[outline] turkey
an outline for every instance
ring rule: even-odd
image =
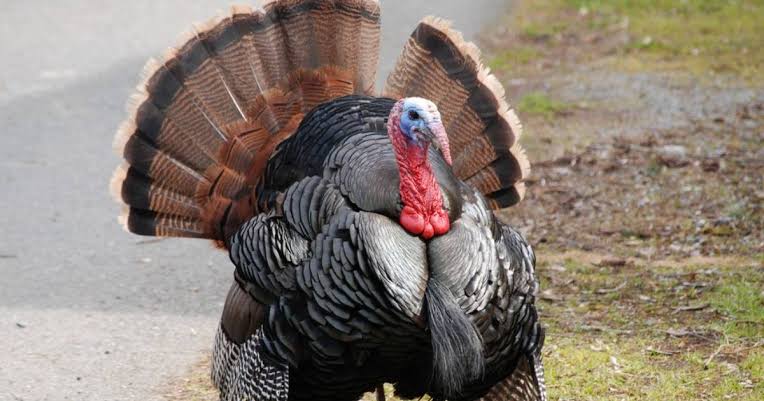
[[[277,0],[258,10],[235,6],[229,14],[201,26],[160,62],[148,62],[145,80],[132,100],[130,118],[121,126],[114,143],[125,160],[115,173],[111,188],[124,207],[120,220],[127,230],[138,235],[204,238],[228,252],[235,269],[214,345],[211,377],[223,400],[355,400],[384,383],[392,383],[398,396],[411,399],[428,393],[434,400],[546,400],[541,353],[544,335],[534,304],[537,286],[534,252],[521,234],[498,220],[492,211],[510,206],[521,200],[529,164],[518,142],[520,123],[506,103],[501,85],[480,63],[478,50],[440,19],[423,18],[408,40],[380,97],[374,91],[380,32],[380,6],[373,0]]]

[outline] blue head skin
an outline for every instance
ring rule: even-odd
[[[424,146],[425,143],[429,143],[432,139],[432,131],[431,124],[440,123],[440,116],[435,105],[431,102],[425,99],[412,97],[403,100],[402,112],[400,118],[400,125],[401,131],[408,140],[420,146]]]
[[[399,101],[398,105],[400,105],[399,124],[400,131],[404,138],[409,142],[423,148],[432,143],[440,149],[447,162],[451,165],[451,160],[448,139],[441,118],[440,114],[435,104],[427,99],[416,97],[409,97]],[[395,109],[392,114],[398,114]]]

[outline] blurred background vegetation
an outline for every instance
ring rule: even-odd
[[[757,0],[685,0],[539,0],[517,2],[510,27],[524,39],[521,44],[513,44],[496,55],[492,62],[496,68],[522,71],[541,56],[554,52],[556,47],[570,45],[570,36],[576,36],[585,44],[596,44],[601,48],[594,52],[574,52],[578,62],[598,60],[604,51],[613,57],[609,61],[626,70],[681,70],[700,75],[733,74],[749,80],[760,79],[764,56],[764,35],[760,34],[764,23],[764,2]]]
[[[542,286],[539,303],[548,329],[545,356],[551,400],[764,400],[764,123],[764,2],[751,0],[598,0],[513,1],[503,23],[486,31],[481,39],[485,60],[503,82],[526,130],[522,140],[534,164],[525,200],[518,207],[507,210],[503,215],[536,245]]]

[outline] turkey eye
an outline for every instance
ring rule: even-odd
[[[419,119],[419,114],[415,111],[412,110],[408,112],[408,115],[410,119],[415,120]]]

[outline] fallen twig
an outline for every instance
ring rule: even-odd
[[[586,325],[582,325],[578,327],[584,331],[597,331],[618,334],[633,334],[633,330],[614,329],[606,327],[600,326]]]
[[[651,347],[647,347],[646,350],[647,351],[651,353],[669,356],[675,355],[676,354],[680,352],[678,351],[667,351],[661,350]]]
[[[627,283],[625,280],[624,282],[617,286],[618,287],[607,289],[609,288],[601,288],[594,291],[598,294],[604,294],[611,293],[619,291],[625,287]]]
[[[715,337],[709,336],[710,332],[704,331],[699,331],[689,330],[685,328],[681,328],[679,329],[670,329],[666,330],[666,334],[673,337],[695,337],[701,339],[705,341],[715,341]]]
[[[746,320],[733,320],[732,323],[737,324],[745,324],[760,325],[764,325],[764,321]]]
[[[703,366],[704,370],[708,369],[708,367],[712,360],[719,354],[721,350],[726,344],[720,344],[718,348],[709,356],[709,358],[705,361]]]
[[[702,304],[692,305],[682,306],[675,308],[674,309],[673,313],[675,314],[680,312],[691,311],[697,311],[705,309],[709,307],[711,305],[708,303],[700,303]]]

